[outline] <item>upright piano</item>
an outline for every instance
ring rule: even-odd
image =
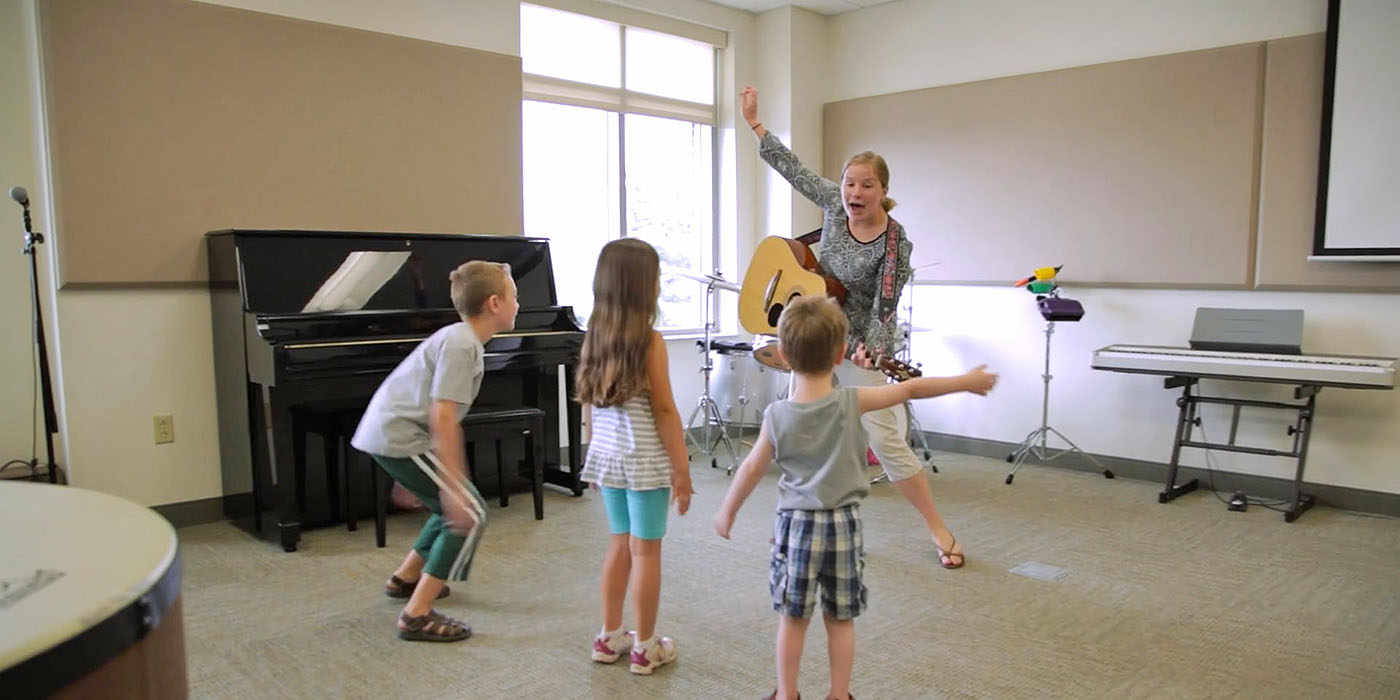
[[[280,230],[221,230],[206,234],[225,514],[244,529],[277,540],[287,552],[295,550],[305,519],[298,499],[293,456],[293,413],[301,407],[366,403],[386,375],[422,340],[441,327],[459,320],[449,296],[449,273],[464,261],[481,260],[509,263],[518,289],[520,307],[514,331],[494,336],[485,346],[485,376],[474,410],[532,406],[546,411],[545,480],[578,494],[580,410],[570,397],[583,336],[571,307],[558,305],[547,239],[500,236]],[[560,422],[567,427],[567,451],[560,449]]]

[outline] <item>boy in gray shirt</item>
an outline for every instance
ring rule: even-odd
[[[497,333],[513,329],[519,304],[509,265],[473,260],[458,267],[449,275],[451,300],[463,321],[441,328],[415,348],[384,381],[373,396],[350,444],[368,454],[393,478],[418,497],[431,513],[412,549],[385,585],[388,596],[409,599],[396,622],[401,639],[421,641],[459,641],[472,635],[470,625],[432,610],[433,601],[448,594],[445,580],[465,580],[486,519],[483,499],[467,477],[463,434],[460,424],[480,389],[484,368],[484,343]]]
[[[831,664],[829,698],[848,698],[854,651],[854,619],[866,608],[866,588],[862,579],[864,560],[859,503],[870,491],[864,473],[866,436],[859,419],[862,413],[898,405],[908,400],[964,391],[985,396],[997,379],[980,365],[962,376],[918,378],[878,387],[834,388],[832,372],[846,354],[847,318],[836,303],[828,298],[806,297],[793,301],[781,314],[778,326],[779,350],[794,372],[791,398],[768,405],[757,442],[738,470],[715,519],[716,533],[727,539],[738,511],[773,460],[780,467],[778,508],[773,528],[769,583],[774,609],[780,614],[778,630],[777,689],[766,698],[797,698],[797,673],[809,619],[820,596]]]

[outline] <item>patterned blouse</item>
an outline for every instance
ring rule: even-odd
[[[846,287],[847,295],[844,306],[851,328],[848,352],[854,352],[857,343],[864,342],[869,352],[892,355],[903,346],[904,339],[898,329],[894,312],[882,319],[880,313],[880,284],[886,249],[886,236],[893,232],[899,239],[894,284],[896,299],[911,275],[910,257],[913,247],[901,226],[891,218],[890,228],[874,240],[864,243],[856,240],[849,230],[840,186],[806,167],[770,130],[760,142],[760,156],[799,192],[823,210],[820,256],[823,267]]]

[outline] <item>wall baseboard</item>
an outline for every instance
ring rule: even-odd
[[[213,497],[197,500],[164,504],[152,507],[153,510],[168,520],[174,528],[196,525],[225,520],[223,497]]]
[[[1305,482],[1302,492],[1313,496],[1317,504],[1345,510],[1396,517],[1400,517],[1400,494]],[[1214,470],[1215,488],[1227,495],[1238,490],[1250,496],[1272,499],[1291,499],[1293,480],[1234,472]],[[924,431],[930,448],[941,451],[1004,459],[1019,445],[1015,443],[943,434]],[[1093,454],[1092,456],[1119,478],[1128,478],[1164,484],[1168,464],[1127,458]],[[1098,473],[1100,469],[1088,460],[1068,455],[1047,465],[1031,457],[1026,463]],[[1205,468],[1182,465],[1178,469],[1178,484],[1199,478],[1202,490],[1210,489],[1211,473]]]
[[[1312,495],[1318,504],[1345,510],[1396,517],[1400,517],[1400,494],[1305,482],[1304,493]],[[1226,494],[1238,490],[1254,497],[1285,499],[1291,497],[1292,480],[1233,472],[1215,471],[1216,487]],[[225,520],[223,498],[217,497],[152,507],[176,528]],[[930,449],[998,459],[1004,459],[1018,444],[1001,441],[925,432]],[[1095,458],[1118,477],[1163,483],[1167,464],[1126,458],[1094,454]],[[1050,464],[1027,458],[1027,463],[1097,473],[1099,468],[1087,461],[1069,455]],[[1205,468],[1180,466],[1178,482],[1201,479],[1203,489],[1208,489],[1210,476]],[[758,434],[755,428],[732,431],[730,440],[751,439]],[[720,468],[727,466],[728,459],[720,445],[716,453]],[[741,458],[747,451],[736,443],[736,450]],[[700,439],[699,431],[691,431],[691,438]]]

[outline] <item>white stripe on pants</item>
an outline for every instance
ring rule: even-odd
[[[447,472],[435,454],[430,452],[425,455],[433,464],[426,464],[419,455],[412,458],[422,471],[438,485],[442,499],[455,498],[465,507],[475,520],[475,524],[465,538],[446,579],[458,581],[466,579],[467,569],[473,557],[486,521],[485,504],[469,489],[453,478],[450,489],[441,475]]]

